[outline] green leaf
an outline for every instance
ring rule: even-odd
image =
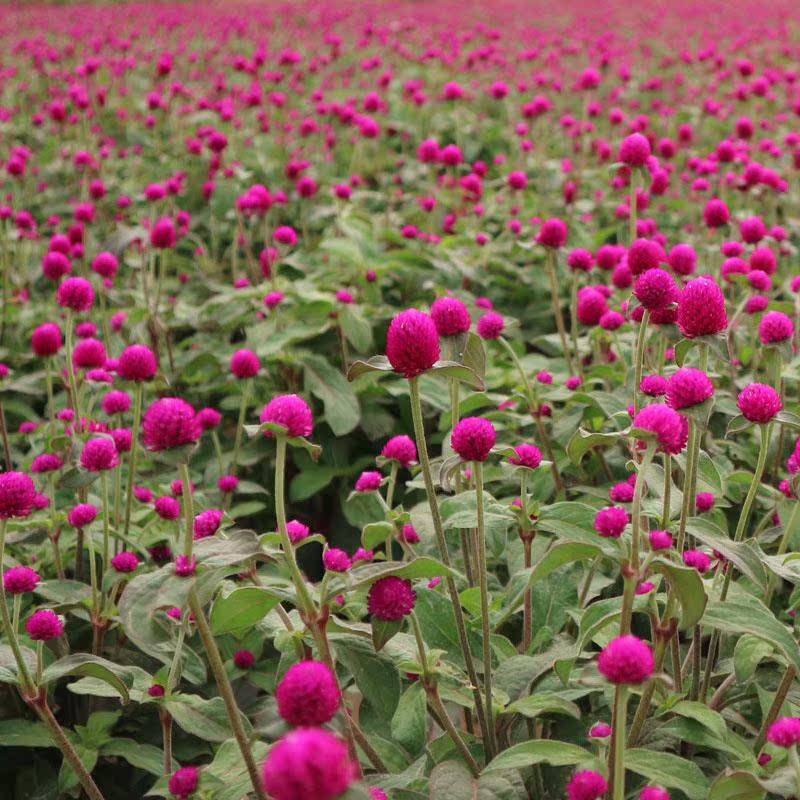
[[[553,693],[538,693],[530,695],[510,704],[503,712],[507,714],[514,713],[519,714],[527,718],[535,718],[547,714],[556,714],[570,716],[576,719],[580,719],[581,713],[577,705]]]
[[[695,720],[706,728],[719,738],[723,740],[727,737],[727,729],[725,721],[721,715],[704,704],[696,701],[683,700],[668,709],[669,713]]]
[[[773,654],[774,650],[772,643],[748,634],[739,637],[734,648],[734,671],[738,682],[743,683],[753,676],[759,663]]]
[[[687,529],[701,543],[720,552],[737,567],[738,571],[745,575],[762,588],[766,588],[767,575],[763,565],[758,555],[747,543],[735,542],[710,520],[699,517],[689,518]]]
[[[161,749],[152,745],[140,743],[132,739],[124,738],[115,738],[101,746],[99,751],[102,756],[122,758],[130,764],[154,775],[159,776],[163,773],[164,765],[164,755]]]
[[[185,694],[177,694],[164,701],[164,705],[175,721],[183,730],[205,741],[220,742],[230,738],[232,734],[224,701],[219,697],[207,699],[195,695]],[[248,730],[250,726],[246,719],[242,717]]]
[[[597,447],[605,447],[615,445],[629,434],[629,429],[615,432],[591,432],[579,427],[572,436],[566,446],[566,452],[572,464],[579,465],[587,452]]]
[[[380,652],[386,643],[397,633],[403,628],[403,620],[387,621],[378,619],[376,616],[371,619],[372,641],[376,652]]]
[[[325,417],[335,436],[342,436],[352,431],[358,425],[360,418],[360,409],[358,400],[352,388],[342,373],[321,356],[306,353],[302,360],[306,389],[323,402]]]
[[[757,778],[749,772],[739,770],[726,772],[716,778],[710,788],[707,800],[762,800],[766,793]]]
[[[800,649],[790,629],[778,621],[770,611],[760,601],[753,597],[744,598],[728,597],[723,604],[718,601],[710,603],[704,615],[704,623],[723,632],[739,636],[746,633],[771,643],[800,671]]]
[[[44,685],[54,682],[66,676],[89,677],[101,680],[113,687],[120,695],[126,704],[129,699],[129,687],[132,683],[132,678],[130,674],[125,668],[98,656],[84,653],[75,653],[58,660],[43,670],[42,681]]]
[[[399,674],[393,662],[384,654],[374,652],[371,642],[349,634],[331,634],[330,639],[335,649],[336,655],[352,676],[357,686],[376,714],[387,722],[392,718],[398,705],[401,690]]]
[[[452,378],[478,391],[483,391],[486,387],[482,377],[469,367],[456,362],[444,361],[438,361],[428,372],[431,376],[436,377]]]
[[[429,797],[433,800],[476,800],[476,789],[477,782],[473,777],[466,765],[462,761],[447,760],[436,765],[431,772],[429,782]]]
[[[474,332],[467,333],[467,340],[461,357],[462,363],[482,379],[484,379],[486,371],[486,356],[485,347],[482,339]]]
[[[352,381],[362,375],[374,372],[393,372],[393,368],[386,356],[375,356],[365,361],[358,360],[351,363],[346,376],[348,381]]]
[[[358,351],[362,352],[369,351],[372,347],[373,342],[372,331],[372,326],[359,310],[350,305],[346,305],[338,311],[338,321],[346,338],[353,346]]]
[[[665,788],[679,790],[691,800],[706,800],[708,789],[708,780],[696,763],[670,753],[637,748],[625,750],[625,764],[626,768]]]
[[[18,672],[16,658],[11,647],[7,645],[0,644],[0,683],[9,683],[13,684],[17,683]],[[37,660],[36,655],[30,648],[24,647],[20,647],[23,658],[31,673],[35,673]]]
[[[589,751],[572,743],[552,740],[530,740],[514,746],[505,751],[493,759],[484,769],[484,773],[498,770],[515,769],[520,769],[542,763],[546,763],[555,766],[569,766],[591,761],[593,757]]]
[[[0,721],[0,747],[30,747],[34,748],[41,747],[58,747],[44,723],[21,719],[6,719]],[[64,730],[70,740],[75,738],[71,731]]]
[[[247,797],[252,790],[252,785],[241,753],[235,739],[227,739],[217,749],[213,760],[204,771],[204,775],[220,781],[223,785],[224,789],[214,796],[222,800],[232,800]],[[265,743],[258,741],[254,741],[249,744],[255,763],[262,763],[269,749]]]
[[[217,598],[213,606],[210,619],[210,624],[215,635],[242,631],[253,626],[279,604],[280,598],[266,588],[252,586],[236,589],[226,596]]]
[[[428,731],[428,722],[426,693],[420,682],[415,682],[408,687],[401,697],[391,721],[391,737],[404,747],[410,754],[414,755],[422,751],[426,743]]]
[[[368,550],[373,549],[377,546],[385,543],[387,539],[394,539],[394,525],[387,521],[381,521],[367,524],[362,530],[361,541],[363,547]]]
[[[702,618],[707,602],[707,598],[702,580],[699,573],[693,568],[677,564],[661,557],[656,557],[651,563],[652,569],[664,575],[675,592],[681,604],[681,622],[680,627],[685,630],[693,627]]]

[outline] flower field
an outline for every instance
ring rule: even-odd
[[[798,10],[790,0],[646,3],[543,1],[268,2],[14,5],[0,7],[0,778],[1,800],[602,800],[753,800],[800,797],[800,646],[795,615],[800,604],[800,356],[800,38]]]

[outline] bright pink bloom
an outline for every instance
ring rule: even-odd
[[[336,677],[326,664],[312,660],[299,662],[291,667],[278,685],[276,695],[279,715],[289,724],[295,726],[321,726],[331,721],[339,708],[341,701],[341,696]]]
[[[768,423],[782,410],[783,406],[781,397],[776,390],[766,384],[756,383],[750,383],[739,394],[737,400],[738,407],[746,419],[751,422],[762,424]]]
[[[260,422],[278,425],[285,429],[285,434],[290,437],[307,437],[312,434],[314,423],[312,411],[307,403],[296,394],[275,396],[263,409],[260,415]],[[265,436],[270,437],[275,435],[270,431],[265,431]]]
[[[415,309],[408,309],[395,316],[391,322],[387,333],[386,354],[393,368],[407,378],[411,379],[430,369],[440,358],[439,336],[434,321],[426,314]]]
[[[410,581],[393,576],[380,579],[372,585],[368,593],[367,602],[367,607],[370,614],[381,620],[388,621],[398,621],[410,613],[414,607],[416,596]]]
[[[490,421],[477,417],[468,417],[460,421],[453,430],[451,438],[451,444],[455,452],[465,461],[473,461],[482,462],[487,459],[496,441],[496,430]]]
[[[625,635],[612,640],[601,653],[598,660],[598,668],[600,672],[606,679],[615,684],[636,685],[641,684],[650,678],[654,671],[655,665],[651,648],[648,643],[632,635]]]

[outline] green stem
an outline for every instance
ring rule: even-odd
[[[665,452],[663,461],[664,475],[663,505],[662,518],[662,528],[666,530],[669,526],[671,511],[672,463],[672,456]]]
[[[784,528],[777,552],[777,556],[783,556],[788,548],[788,545],[794,534],[798,520],[798,511],[800,511],[800,502],[796,501],[793,504],[791,513],[788,520],[784,525]],[[769,607],[775,590],[779,582],[777,576],[771,576],[770,582],[765,595],[764,604]]]
[[[556,270],[556,254],[555,250],[551,248],[546,248],[546,255],[547,269],[550,281],[552,310],[554,315],[566,362],[570,373],[574,373],[574,369],[561,308]]]
[[[68,308],[66,318],[66,353],[68,376],[71,398],[71,406],[75,414],[75,423],[76,430],[80,430],[80,416],[77,384],[73,359],[73,327],[72,310]]]
[[[433,684],[432,688],[426,687],[426,691],[428,700],[436,714],[438,719],[444,726],[446,732],[454,743],[465,761],[472,775],[476,778],[480,773],[480,768],[468,748],[449,716],[439,696],[436,684]]]
[[[391,511],[398,472],[398,462],[393,460],[391,464],[389,478],[386,491],[386,505]],[[385,545],[385,556],[387,561],[392,560],[392,554],[394,530],[393,533],[386,538]]]
[[[646,473],[653,459],[655,452],[656,443],[649,443],[641,463],[637,468],[637,476],[632,511],[632,532],[628,574],[624,574],[624,585],[623,602],[620,623],[620,636],[630,633],[634,597],[637,582],[639,578],[640,551],[641,508],[643,489],[645,483]]]
[[[262,787],[261,780],[242,721],[240,712],[218,648],[207,620],[202,606],[196,594],[196,588],[192,588],[189,595],[189,604],[195,616],[195,621],[219,692],[226,707],[229,722],[249,775],[256,797],[260,800],[268,800]]]
[[[485,712],[490,733],[492,737],[491,746],[492,752],[496,752],[497,746],[494,740],[494,725],[492,691],[492,665],[491,632],[489,611],[488,569],[487,558],[484,503],[483,490],[483,466],[481,462],[475,461],[472,465],[476,489],[478,575],[481,607],[481,616],[484,671],[483,675]]]
[[[693,418],[689,418],[688,423],[689,428],[687,445],[686,466],[684,474],[683,493],[676,549],[677,554],[681,556],[685,546],[687,523],[693,511],[692,507],[695,501],[695,495],[697,462],[699,455],[699,438],[697,426]]]
[[[629,185],[630,191],[629,236],[629,244],[631,244],[637,239],[637,221],[638,211],[637,202],[636,183],[635,179],[636,173],[636,169],[631,169]]]
[[[451,561],[444,533],[441,515],[435,491],[427,448],[422,412],[419,379],[415,377],[409,380],[411,407],[414,430],[419,459],[440,556],[446,567],[451,568]],[[460,647],[471,686],[480,728],[487,751],[492,741],[484,709],[478,680],[467,636],[463,612],[454,578],[449,574],[445,580],[453,609]]]
[[[110,516],[111,510],[109,502],[109,497],[107,475],[106,471],[102,471],[100,474],[103,503],[103,575],[107,574],[110,568]]]
[[[49,418],[49,431],[51,437],[55,434],[55,405],[53,383],[51,358],[47,357],[45,364],[45,370],[48,402]]]
[[[132,428],[132,440],[129,460],[126,493],[125,517],[123,531],[123,546],[126,547],[129,533],[133,496],[133,490],[136,466],[138,438],[141,421],[143,397],[143,383],[137,381],[134,402],[134,412]]]
[[[612,729],[613,729],[611,746],[609,756],[609,772],[611,776],[611,782],[610,793],[613,800],[625,800],[625,778],[624,757],[626,745],[626,724],[628,693],[627,686],[618,684],[615,688]]]
[[[38,698],[28,701],[42,721],[47,727],[55,743],[61,751],[64,758],[73,769],[79,781],[90,800],[104,800],[103,796],[77,752],[65,734],[52,712],[47,702],[46,692]]]
[[[278,529],[285,558],[297,593],[298,605],[302,615],[309,616],[315,614],[315,605],[308,588],[297,563],[294,548],[288,535],[285,506],[285,470],[287,446],[287,437],[283,434],[277,434],[276,439],[275,496],[275,505]]]
[[[640,406],[640,386],[642,379],[647,337],[647,328],[649,321],[649,311],[645,309],[641,320],[639,326],[636,343],[636,349],[634,357],[635,374],[634,381],[634,407],[635,413],[638,413]]]
[[[182,497],[185,521],[184,554],[191,561],[193,549],[194,518],[191,480],[187,461],[180,462],[179,470],[182,482]]]
[[[251,387],[251,381],[246,379],[242,390],[238,420],[234,443],[232,459],[228,471],[235,476],[237,467],[247,410]]]
[[[166,695],[169,696],[174,688],[176,688],[180,680],[182,650],[185,637],[188,620],[184,617],[181,621],[181,625],[179,629],[175,649],[169,671],[165,691]]]

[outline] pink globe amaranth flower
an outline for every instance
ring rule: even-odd
[[[233,354],[230,361],[230,368],[231,372],[236,378],[241,379],[251,378],[257,375],[261,367],[260,361],[256,353],[250,350],[244,349],[240,349]]]
[[[343,573],[348,572],[352,566],[352,562],[348,554],[343,550],[336,548],[327,548],[323,555],[323,564],[326,570],[330,572]]]
[[[477,332],[480,337],[485,340],[496,340],[504,333],[505,321],[501,315],[493,312],[482,315],[477,324]]]
[[[767,230],[761,218],[756,216],[756,217],[747,218],[740,221],[739,226],[739,230],[742,241],[748,244],[755,244],[762,240],[767,234]]]
[[[295,230],[289,226],[279,226],[273,233],[273,241],[278,244],[282,244],[288,246],[295,246],[298,241],[298,236]]]
[[[391,438],[384,446],[381,452],[381,456],[386,459],[395,461],[402,467],[407,469],[417,462],[417,452],[415,443],[408,435],[399,435]]]
[[[552,218],[545,221],[542,225],[536,237],[536,241],[542,246],[553,249],[558,249],[564,247],[567,241],[568,235],[568,228],[566,223],[562,220],[558,218]]]
[[[164,496],[157,499],[154,505],[154,509],[158,516],[165,520],[175,520],[179,518],[181,514],[181,506],[179,501],[172,497],[168,496]]]
[[[449,297],[444,297],[436,299],[431,307],[431,316],[439,336],[444,337],[456,336],[468,331],[471,324],[470,314],[465,304],[460,299]]]
[[[62,282],[58,288],[56,297],[58,305],[69,309],[76,313],[83,313],[91,310],[94,300],[94,291],[90,282],[86,279],[78,277],[68,278]]]
[[[609,737],[613,733],[613,729],[608,723],[598,722],[593,725],[587,734],[592,738],[604,739]]]
[[[673,272],[678,275],[685,276],[691,275],[695,272],[697,263],[697,255],[694,249],[690,245],[681,243],[673,247],[670,251],[667,260]]]
[[[260,416],[260,422],[281,425],[285,430],[286,435],[293,438],[298,437],[307,437],[312,434],[314,422],[312,412],[309,406],[302,398],[295,394],[275,396],[263,409]],[[273,431],[265,431],[265,436],[274,437]]]
[[[195,767],[182,767],[171,775],[168,784],[169,792],[176,798],[180,800],[187,800],[197,789],[199,782],[199,769]]]
[[[694,368],[681,368],[670,377],[667,389],[667,401],[673,409],[680,410],[698,405],[706,401],[714,395],[714,387],[712,381],[705,372]]]
[[[136,382],[148,381],[155,377],[158,369],[158,363],[155,355],[149,347],[135,343],[122,351],[118,360],[117,373],[125,380]]]
[[[34,482],[27,474],[15,471],[0,473],[0,519],[21,518],[29,516],[33,509],[36,495],[36,488]]]
[[[767,741],[779,747],[788,748],[792,747],[800,742],[800,718],[796,717],[781,717],[771,724],[767,733]]]
[[[421,537],[412,524],[408,523],[403,526],[401,533],[402,540],[408,544],[416,544],[421,541]]]
[[[594,258],[592,254],[588,249],[573,249],[568,255],[567,262],[569,269],[575,272],[590,272],[594,265]]]
[[[213,536],[218,530],[224,515],[223,511],[219,509],[208,509],[195,516],[193,524],[193,538],[197,540]]]
[[[765,311],[769,304],[769,298],[762,295],[755,295],[748,298],[745,305],[745,313],[752,315]]]
[[[42,260],[42,272],[45,278],[51,281],[56,281],[72,272],[72,266],[68,256],[59,251],[55,251],[51,250],[45,254]]]
[[[673,544],[672,536],[667,530],[652,530],[649,534],[649,541],[652,550],[666,550],[671,548]]]
[[[177,241],[177,237],[175,225],[172,219],[168,217],[162,217],[155,222],[150,233],[150,242],[152,247],[156,249],[169,249],[174,247]]]
[[[598,668],[601,674],[609,681],[614,684],[635,685],[642,684],[652,676],[655,667],[653,655],[650,645],[646,642],[632,635],[625,635],[612,640],[602,651],[598,660]]]
[[[388,796],[384,790],[378,787],[371,787],[369,790],[372,800],[388,800]]]
[[[192,576],[196,573],[197,565],[197,561],[195,556],[190,557],[182,554],[175,557],[175,574],[180,577],[188,577]]]
[[[657,268],[663,255],[663,251],[657,243],[648,239],[641,238],[634,241],[630,246],[627,256],[627,265],[630,271],[633,276],[638,276],[649,270]]]
[[[101,404],[102,410],[109,416],[127,413],[131,407],[131,399],[130,395],[123,391],[117,390],[112,390],[103,397]]]
[[[387,332],[386,355],[394,370],[400,373],[408,379],[414,378],[431,368],[440,358],[439,335],[434,322],[430,316],[415,309],[408,309],[395,316],[391,322]]]
[[[651,155],[651,149],[649,140],[640,133],[633,133],[622,140],[619,150],[619,161],[630,167],[640,167],[644,166]]]
[[[665,789],[653,786],[648,786],[643,788],[639,796],[639,800],[670,800],[670,795]]]
[[[292,543],[295,544],[310,536],[310,528],[297,520],[289,520],[286,525],[289,538]]]
[[[107,355],[105,346],[100,340],[92,338],[87,338],[77,343],[73,350],[73,365],[77,368],[90,369],[103,367],[107,360]]]
[[[597,289],[593,287],[583,287],[578,291],[577,300],[576,315],[579,322],[583,325],[592,326],[598,324],[608,310],[607,298]]]
[[[766,345],[783,342],[791,339],[794,334],[794,324],[791,318],[785,314],[777,311],[770,311],[763,316],[759,325],[759,335],[762,343]]]
[[[514,447],[516,455],[509,458],[508,462],[514,465],[531,469],[536,469],[540,464],[542,460],[542,454],[538,447],[524,443]]]
[[[595,529],[603,538],[612,538],[616,539],[620,537],[630,519],[628,512],[623,508],[616,506],[611,506],[599,510],[595,515],[594,524]]]
[[[142,422],[142,434],[145,447],[149,450],[156,452],[175,448],[194,443],[200,438],[201,429],[196,417],[195,409],[185,400],[175,397],[168,397],[155,401],[145,412]]]
[[[356,767],[350,760],[346,744],[333,734],[319,728],[299,728],[286,736],[271,748],[262,768],[263,787],[274,800],[333,800],[340,797],[356,779]]]
[[[263,302],[266,307],[272,310],[282,303],[285,297],[284,293],[279,291],[269,293],[264,297]]]
[[[83,528],[89,525],[96,519],[98,512],[98,508],[91,504],[79,504],[71,509],[68,514],[67,518],[70,525],[75,528]]]
[[[482,462],[486,461],[496,441],[496,430],[490,421],[477,417],[469,417],[461,420],[454,428],[451,437],[451,445],[456,454],[460,456],[463,461],[469,461]]]
[[[234,653],[233,658],[234,665],[238,668],[244,670],[249,670],[254,666],[256,659],[254,654],[249,650],[239,650]]]
[[[151,490],[146,487],[140,486],[136,485],[138,486],[134,486],[133,492],[135,497],[139,502],[147,504],[153,500],[153,494]]]
[[[705,574],[709,569],[711,565],[711,558],[705,552],[698,550],[688,550],[683,553],[683,560],[685,565],[694,568],[701,574]]]
[[[607,783],[604,777],[598,772],[587,770],[583,770],[575,773],[567,786],[567,792],[568,800],[598,800],[608,791]]]
[[[659,404],[652,404],[641,409],[632,421],[633,428],[648,431],[655,436],[658,451],[673,455],[677,455],[685,448],[688,437],[688,424],[687,419],[670,407]]]
[[[41,579],[39,575],[34,569],[24,566],[17,566],[6,570],[3,574],[3,587],[6,592],[13,595],[18,595],[34,591]]]
[[[678,325],[683,335],[688,339],[693,339],[698,336],[707,336],[724,331],[728,326],[728,316],[725,310],[725,297],[717,284],[706,278],[697,278],[685,284],[678,300]]]
[[[118,258],[111,252],[104,251],[96,255],[91,264],[91,269],[97,274],[106,279],[112,279],[116,276],[119,266]]]
[[[165,688],[162,684],[154,683],[148,688],[147,692],[150,697],[158,699],[165,696]]]
[[[35,474],[47,473],[61,469],[64,463],[61,457],[53,453],[42,453],[34,458],[31,464],[30,471]]]
[[[639,389],[644,394],[651,397],[658,397],[666,395],[668,390],[668,380],[663,376],[654,374],[645,376],[642,378]]]
[[[101,472],[110,470],[116,468],[120,462],[118,452],[113,440],[109,438],[95,438],[87,441],[81,453],[81,466],[85,469],[91,472]]]
[[[666,308],[676,301],[678,297],[678,289],[672,276],[665,270],[656,268],[645,271],[637,280],[634,289],[634,294],[647,311],[656,311]]]
[[[619,311],[611,310],[604,313],[599,319],[598,323],[603,330],[612,331],[618,330],[621,326],[625,324],[625,318]]]
[[[410,581],[394,576],[390,576],[379,580],[370,587],[367,598],[367,610],[373,616],[384,621],[397,621],[410,614],[414,607],[416,596]]]
[[[703,214],[703,218],[705,223],[708,228],[718,228],[722,227],[728,223],[730,219],[730,212],[726,204],[721,200],[717,198],[712,198],[705,206]]]
[[[34,612],[28,620],[26,624],[26,630],[33,641],[48,641],[57,638],[63,634],[64,630],[64,624],[62,618],[53,611],[49,609],[41,609]]]
[[[612,486],[609,492],[609,498],[612,502],[619,503],[631,503],[634,497],[635,487],[627,482],[619,483]]]
[[[31,345],[35,354],[40,357],[48,357],[57,354],[63,345],[63,340],[61,330],[58,325],[51,323],[44,323],[35,329],[31,336]]]
[[[710,492],[699,492],[696,496],[696,510],[700,512],[707,512],[713,508],[715,501],[715,495]]]
[[[335,675],[325,663],[308,659],[293,665],[288,671],[277,687],[276,698],[279,714],[284,721],[293,726],[321,726],[331,721],[340,707],[341,694]]]
[[[134,553],[127,551],[123,551],[112,557],[111,561],[111,565],[116,572],[123,573],[130,573],[135,571],[141,563],[139,559]]]
[[[582,379],[578,376],[571,376],[566,380],[565,385],[568,390],[573,391],[579,388],[583,383]]]
[[[239,485],[240,481],[238,477],[234,475],[223,475],[219,477],[217,484],[218,488],[221,492],[226,494],[235,492]]]
[[[758,383],[750,383],[740,392],[737,399],[737,405],[742,414],[748,421],[760,424],[765,424],[769,422],[782,410],[783,406],[780,394],[769,385]]]
[[[767,247],[758,247],[752,253],[750,257],[750,266],[752,271],[759,271],[764,273],[768,276],[775,274],[777,267],[777,260],[775,254]]]
[[[376,471],[363,471],[357,480],[355,486],[355,491],[364,493],[377,491],[380,487],[383,477],[381,473]]]
[[[215,428],[220,425],[222,418],[220,412],[213,408],[207,407],[197,412],[197,422],[204,431]]]

